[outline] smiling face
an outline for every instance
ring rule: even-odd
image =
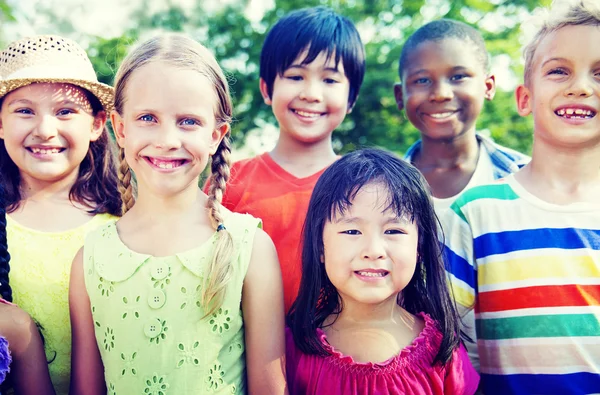
[[[323,228],[324,262],[328,278],[335,287],[345,303],[377,304],[385,302],[396,302],[397,295],[405,288],[414,275],[417,258],[418,230],[416,224],[404,218],[398,218],[390,208],[386,210],[388,203],[388,189],[378,184],[366,184],[358,193],[344,214],[337,213],[332,221],[327,221]]]
[[[542,40],[537,48],[532,61],[532,70],[530,78],[526,85],[518,87],[516,93],[519,113],[524,116],[533,113],[535,141],[555,146],[575,148],[589,148],[600,144],[600,84],[600,26],[566,26],[551,33]]]
[[[88,152],[90,143],[98,139],[103,131],[106,118],[104,111],[94,116],[91,104],[84,90],[73,85],[56,83],[35,83],[18,89],[5,96],[2,101],[0,136],[4,141],[9,156],[19,169],[24,182],[56,182],[70,177],[73,183],[77,180],[79,167]]]
[[[437,41],[425,41],[420,44],[408,55],[402,77],[402,85],[395,88],[395,93],[399,109],[404,109],[409,120],[422,134],[422,138],[448,140],[475,131],[476,120],[483,107],[484,99],[492,100],[495,92],[495,84],[493,76],[488,76],[474,46],[467,41],[454,38],[450,38]]]
[[[228,130],[228,124],[217,125],[214,113],[217,105],[217,98],[214,87],[209,79],[197,71],[179,68],[159,61],[153,61],[136,70],[131,76],[126,87],[123,114],[113,112],[111,116],[119,145],[124,149],[127,162],[136,175],[141,192],[146,189],[160,195],[170,195],[186,190],[196,189],[198,177],[207,165],[209,155],[214,154],[222,138]]]
[[[340,125],[348,112],[349,82],[345,74],[342,62],[336,65],[334,55],[327,61],[326,53],[322,52],[310,64],[302,64],[302,60],[306,57],[306,52],[301,54],[283,74],[275,78],[271,97],[269,97],[266,83],[261,78],[260,87],[265,103],[272,106],[273,112],[279,124],[281,135],[306,144],[316,143],[331,137],[331,133]]]

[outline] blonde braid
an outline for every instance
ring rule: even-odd
[[[220,209],[224,191],[230,174],[230,160],[231,146],[228,136],[225,136],[212,158],[210,186],[207,205],[213,227],[217,230],[217,240],[213,256],[207,273],[204,278],[202,291],[201,302],[206,312],[205,317],[211,315],[222,305],[225,296],[226,286],[230,279],[233,272],[231,262],[234,247],[231,235],[222,225],[223,219]]]
[[[125,158],[125,152],[123,148],[119,148],[119,165],[118,174],[119,182],[119,191],[121,195],[123,204],[122,207],[122,214],[125,214],[135,203],[133,191],[131,170]]]

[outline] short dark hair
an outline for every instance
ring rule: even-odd
[[[305,354],[328,355],[316,332],[330,315],[340,313],[343,309],[338,291],[329,279],[321,259],[324,253],[323,230],[326,222],[331,220],[338,214],[345,212],[361,189],[368,184],[374,183],[384,186],[389,194],[387,204],[399,216],[405,216],[414,222],[418,229],[417,264],[414,275],[398,299],[398,304],[412,314],[425,313],[435,320],[443,336],[440,348],[433,363],[446,364],[451,358],[453,351],[459,346],[460,320],[450,293],[438,235],[439,224],[426,181],[415,167],[393,154],[383,150],[370,148],[355,151],[344,156],[329,167],[318,180],[311,197],[303,229],[302,274],[298,297],[293,304],[287,318],[287,323],[291,330],[296,344]]]
[[[270,30],[262,47],[260,63],[260,76],[266,83],[269,97],[272,97],[274,81],[277,75],[281,76],[304,50],[309,50],[301,64],[309,64],[324,51],[327,56],[327,61],[334,54],[336,66],[341,61],[350,84],[348,103],[350,108],[355,104],[365,74],[365,50],[359,34],[353,22],[349,19],[336,13],[330,8],[320,6],[296,10],[289,13],[277,21]]]
[[[475,51],[485,71],[489,73],[490,63],[490,56],[485,46],[485,42],[480,32],[473,27],[462,22],[448,19],[442,19],[430,22],[421,27],[412,34],[405,43],[402,49],[399,61],[399,74],[401,81],[404,69],[406,65],[406,61],[410,53],[416,49],[421,43],[431,41],[439,41],[450,38],[455,38],[472,43],[475,47]]]

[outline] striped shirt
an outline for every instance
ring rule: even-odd
[[[446,248],[451,282],[457,302],[464,306],[474,306],[482,382],[486,395],[501,394],[584,394],[600,393],[600,204],[579,203],[561,206],[545,202],[527,192],[511,175],[493,184],[477,187],[465,192],[452,206],[448,213],[449,233]]]

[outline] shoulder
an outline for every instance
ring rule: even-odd
[[[36,330],[35,323],[28,313],[14,305],[0,304],[0,335],[6,338],[12,349],[20,349],[26,347],[32,330]]]
[[[470,361],[466,350],[462,344],[452,353],[452,358],[445,367],[444,393],[471,395],[476,393],[479,384],[480,378],[478,374]]]
[[[409,147],[405,154],[404,153],[403,159],[409,162],[412,162],[412,160],[415,154],[420,150],[421,144],[421,140],[419,139]]]
[[[477,186],[469,189],[460,195],[451,206],[451,210],[458,214],[467,207],[471,207],[475,205],[488,205],[496,203],[503,200],[516,200],[519,196],[514,191],[507,181],[507,179],[500,179],[495,182]]]
[[[529,156],[515,150],[498,144],[491,139],[477,133],[477,138],[481,145],[489,155],[493,165],[496,169],[499,175],[498,178],[515,172],[530,162],[531,158]]]
[[[265,163],[263,159],[264,154],[249,158],[234,162],[231,167],[231,174],[232,178],[248,172],[252,172],[265,166]]]

